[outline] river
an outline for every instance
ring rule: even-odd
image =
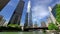
[[[44,31],[34,31],[32,32],[0,32],[0,34],[46,34],[42,32]]]

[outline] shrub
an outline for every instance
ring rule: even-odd
[[[7,26],[12,27],[18,27],[20,25],[16,24],[10,24]]]
[[[58,30],[57,24],[56,26],[54,23],[50,23],[48,26],[48,29],[51,30]]]

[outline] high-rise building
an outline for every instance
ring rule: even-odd
[[[28,2],[27,10],[25,22],[24,27],[28,27],[29,28],[33,27],[32,20],[32,14],[31,7],[30,0]]]
[[[2,17],[4,16],[0,15],[0,21],[4,18]]]
[[[0,0],[0,10],[2,10],[10,0]]]
[[[55,24],[56,23],[56,20],[54,16],[55,16],[55,11],[53,11],[55,8],[53,10],[52,9],[51,7],[49,7],[50,17],[52,21]],[[53,12],[52,11],[53,11]]]
[[[19,2],[11,18],[8,24],[8,25],[11,24],[16,24],[20,25],[20,22],[23,10],[24,6],[24,2],[25,3],[23,0],[19,0]]]
[[[37,21],[35,21],[34,26],[34,28],[37,28],[38,26]]]
[[[56,18],[56,9],[55,11],[56,7],[55,5],[52,9],[51,13],[52,13],[55,18]]]
[[[53,15],[56,20],[55,19],[56,24],[58,22],[60,22],[60,4],[56,4],[53,8],[51,12],[52,12]]]
[[[48,28],[49,23],[53,23],[52,22],[50,15],[49,17],[47,17],[46,25]]]
[[[32,19],[32,15],[31,4],[30,0],[29,0],[28,4],[30,5],[30,8],[27,9],[29,9],[28,16],[28,25],[29,27],[33,27]]]
[[[41,27],[46,27],[46,24],[43,20],[41,23]]]
[[[28,26],[31,27],[33,26],[32,19],[32,12],[31,10],[29,14],[28,12]]]
[[[28,28],[28,13],[26,13],[25,23],[24,24],[24,28]]]
[[[3,26],[6,20],[4,19],[3,18],[0,22],[0,26]]]
[[[1,15],[0,16],[0,26],[4,26],[2,25],[4,24],[6,20],[2,18],[4,17]]]

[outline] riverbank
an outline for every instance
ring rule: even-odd
[[[16,32],[21,31],[21,28],[15,27],[0,27],[0,32]]]

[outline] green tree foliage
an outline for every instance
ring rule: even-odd
[[[20,25],[16,24],[10,24],[7,26],[12,27],[18,27]]]
[[[54,23],[50,23],[48,26],[48,29],[51,30],[58,30],[57,24],[56,26]]]
[[[56,7],[56,19],[60,25],[60,4],[57,4]]]

